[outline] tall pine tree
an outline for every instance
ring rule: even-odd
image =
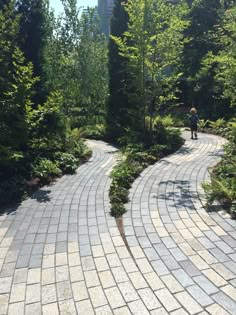
[[[182,100],[185,105],[189,106],[195,106],[203,110],[208,118],[215,118],[211,116],[218,112],[220,114],[221,108],[224,112],[224,102],[221,98],[222,91],[220,87],[215,84],[214,77],[214,67],[212,67],[206,75],[202,75],[201,69],[203,61],[209,51],[217,54],[221,47],[215,39],[214,33],[221,20],[223,7],[229,5],[225,2],[220,0],[187,0],[190,7],[189,17],[191,24],[185,32],[185,36],[189,38],[189,42],[185,45],[183,63],[183,68],[184,78],[182,82]]]
[[[11,2],[11,0],[0,0],[0,10],[4,10],[3,9],[5,6],[10,4]]]
[[[121,136],[123,128],[127,127],[127,122],[128,118],[127,114],[128,102],[128,97],[125,91],[126,85],[127,74],[125,72],[125,65],[127,61],[124,57],[120,56],[118,47],[116,43],[111,39],[109,39],[109,71],[110,79],[109,83],[110,97],[108,103],[107,117],[108,133],[111,139],[116,139]],[[118,37],[122,37],[124,32],[127,31],[128,25],[128,15],[124,7],[128,0],[116,0],[113,12],[113,16],[111,20],[110,31],[111,29],[111,35]]]
[[[47,41],[48,31],[49,31],[47,21],[47,9],[49,4],[49,0],[16,0],[16,7],[17,11],[20,16],[20,24],[19,41],[19,45],[25,56],[26,60],[32,62],[34,71],[34,76],[41,77],[36,86],[36,93],[34,101],[38,103],[45,101],[46,97],[46,93],[43,82],[45,78],[44,77],[44,52]]]

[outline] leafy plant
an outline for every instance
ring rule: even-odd
[[[199,129],[202,131],[204,131],[204,130],[208,125],[209,127],[210,120],[208,120],[200,119],[198,122]]]
[[[117,218],[121,216],[125,213],[126,213],[126,210],[123,204],[119,202],[120,203],[112,203],[111,210],[110,214],[114,217]]]
[[[1,206],[13,202],[19,201],[27,195],[25,189],[25,179],[21,176],[13,176],[0,182],[0,204]]]
[[[146,122],[145,117],[158,111],[162,105],[165,105],[176,99],[177,84],[182,74],[179,68],[179,64],[185,41],[183,37],[183,32],[189,23],[185,18],[188,9],[184,2],[174,4],[170,1],[158,0],[140,0],[138,1],[128,1],[125,7],[129,19],[127,31],[122,34],[111,36],[111,39],[119,50],[120,56],[125,59],[125,68],[123,72],[129,75],[129,81],[124,88],[129,100],[127,108],[118,115],[123,114],[125,115],[128,110],[130,121],[128,125],[134,130],[141,130],[141,134],[146,133]],[[121,119],[120,125],[124,128],[124,123]]]
[[[174,127],[174,121],[173,117],[169,114],[170,115],[167,115],[162,118],[162,122],[164,126],[168,128],[169,127]]]
[[[210,127],[214,128],[212,129],[217,129],[224,128],[226,125],[226,121],[222,118],[220,118],[215,121],[210,121],[209,123]]]
[[[219,200],[224,202],[225,203],[227,202],[229,206],[235,201],[236,201],[236,178],[232,178],[228,180],[222,179],[217,179],[213,178],[211,182],[212,183],[204,183],[202,184],[204,189],[206,193],[207,201],[207,205],[210,206],[215,200]]]
[[[71,174],[75,172],[78,166],[78,159],[73,155],[69,153],[61,152],[59,152],[54,155],[54,157],[56,162],[58,163],[58,167],[60,168],[63,173],[69,173]]]
[[[236,206],[235,208],[236,200],[236,136],[235,127],[233,123],[229,132],[229,143],[225,145],[225,154],[222,158],[221,162],[215,167],[211,175],[211,183],[203,183],[203,187],[205,191],[207,200],[207,206],[209,207],[214,201],[218,200],[232,212],[233,212],[235,217]]]
[[[42,181],[47,183],[49,182],[56,177],[60,176],[62,173],[59,167],[59,163],[58,162],[54,162],[45,158],[39,158],[33,166],[32,171],[32,176],[37,177],[39,177]]]
[[[84,127],[84,134],[86,138],[97,139],[103,139],[105,135],[106,130],[105,125],[101,124],[97,124],[95,125],[88,125]]]
[[[167,141],[166,144],[156,144],[151,146],[147,144],[137,143],[135,144],[131,143],[121,149],[122,154],[119,162],[114,168],[111,174],[112,182],[109,193],[110,197],[111,205],[111,216],[118,217],[124,214],[126,211],[124,204],[129,201],[128,194],[132,183],[147,166],[154,163],[160,159],[160,158],[178,148],[183,142],[180,136],[179,131],[173,128],[166,128],[162,125],[162,130],[165,138],[162,138],[163,141]]]

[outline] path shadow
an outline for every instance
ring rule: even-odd
[[[49,195],[51,192],[51,190],[44,190],[40,189],[36,191],[31,197],[31,199],[37,200],[39,203],[43,203],[50,202],[51,200],[50,196]]]
[[[13,205],[9,205],[5,207],[4,206],[0,208],[0,216],[7,215],[16,215],[17,211],[21,204],[20,202],[18,203]]]
[[[178,155],[185,155],[189,154],[195,150],[197,148],[192,147],[194,148],[185,147],[181,147],[176,153]]]
[[[197,192],[192,192],[190,189],[190,182],[186,180],[172,180],[168,181],[163,181],[158,185],[166,185],[171,184],[175,185],[178,190],[179,191],[175,191],[164,193],[159,194],[153,197],[160,200],[165,200],[172,201],[174,205],[178,208],[183,207],[187,208],[191,210],[195,210],[195,208],[192,201],[195,200],[199,199],[199,196]]]
[[[220,150],[217,150],[213,152],[209,152],[208,154],[209,156],[222,157],[224,154],[224,150],[222,149],[218,149]]]

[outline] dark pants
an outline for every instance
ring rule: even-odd
[[[191,132],[197,132],[197,125],[191,125]]]

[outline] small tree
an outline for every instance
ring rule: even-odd
[[[28,138],[27,113],[27,107],[31,105],[31,99],[34,91],[33,87],[37,79],[33,77],[33,69],[32,64],[26,64],[23,54],[15,45],[16,40],[18,33],[18,20],[15,16],[13,1],[11,4],[0,11],[0,49],[1,53],[0,62],[0,88],[1,92],[0,99],[0,176],[7,176],[15,174],[19,169],[19,162],[24,158],[24,154],[27,148]]]
[[[189,26],[184,33],[189,39],[184,48],[183,61],[183,79],[181,87],[182,93],[182,100],[184,104],[189,106],[193,105],[196,106],[204,112],[207,117],[213,119],[221,116],[225,112],[221,110],[228,104],[221,97],[222,91],[221,87],[214,81],[215,67],[209,68],[207,72],[202,72],[202,63],[209,51],[212,51],[214,55],[221,49],[221,46],[217,40],[215,35],[217,27],[221,22],[222,14],[231,1],[213,0],[194,0],[188,1],[190,8],[188,16],[190,22]]]
[[[128,60],[126,71],[130,73],[130,79],[129,84],[130,88],[128,96],[131,101],[132,107],[128,109],[133,121],[132,128],[140,131],[143,135],[147,130],[145,122],[147,116],[151,117],[151,122],[154,113],[162,106],[168,104],[169,101],[175,99],[176,85],[181,75],[178,69],[178,65],[181,59],[181,54],[183,47],[183,31],[188,24],[184,19],[187,9],[186,5],[182,2],[179,4],[175,4],[162,0],[141,0],[137,1],[128,1],[126,8],[129,18],[128,31],[124,33],[124,37],[111,36],[119,48],[120,55]]]
[[[225,11],[224,17],[222,22],[218,28],[217,37],[218,41],[220,44],[221,48],[218,54],[214,54],[214,52],[209,52],[204,64],[210,66],[214,65],[216,68],[214,79],[223,87],[223,98],[230,100],[231,106],[236,106],[236,92],[235,94],[236,86],[236,4],[233,7]]]

